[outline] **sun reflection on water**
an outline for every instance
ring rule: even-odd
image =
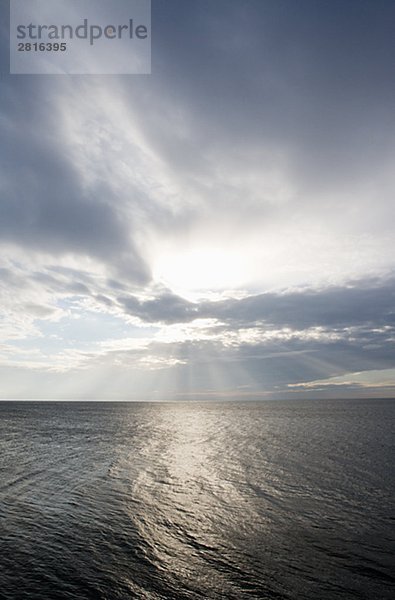
[[[241,534],[244,526],[236,520],[232,525],[232,511],[236,508],[240,516],[240,506],[245,505],[244,517],[253,509],[240,494],[232,481],[233,476],[227,479],[221,472],[221,449],[217,439],[226,440],[226,431],[220,421],[210,419],[210,409],[193,410],[186,404],[164,405],[157,411],[160,415],[155,428],[155,438],[147,448],[146,465],[139,475],[133,487],[133,497],[140,509],[139,536],[143,539],[147,556],[159,573],[167,573],[185,582],[198,580],[200,588],[209,590],[215,578],[217,588],[223,590],[224,597],[233,597],[225,571],[221,576],[221,570],[213,566],[220,561],[226,561],[230,568],[238,568],[234,558],[229,555],[229,550],[232,546],[232,540],[228,533],[233,529],[236,536]],[[249,522],[255,522],[250,513]],[[226,530],[228,538],[223,537]]]

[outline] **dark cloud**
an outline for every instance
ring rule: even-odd
[[[165,345],[163,351],[176,357],[185,363],[174,367],[182,379],[193,374],[198,382],[209,381],[213,364],[229,386],[251,382],[259,388],[273,391],[276,387],[339,376],[349,372],[393,368],[395,363],[395,279],[385,281],[371,280],[356,282],[344,287],[335,286],[319,290],[302,290],[258,295],[238,300],[192,303],[168,293],[153,300],[139,301],[135,298],[120,298],[127,313],[148,322],[183,323],[200,318],[217,319],[217,325],[206,326],[207,340],[194,340]],[[249,339],[237,338],[238,332],[252,330],[255,334]],[[154,343],[155,353],[162,350]],[[229,335],[235,336],[229,345]]]
[[[155,321],[170,323],[192,321],[199,318],[213,318],[228,324],[230,328],[252,327],[259,324],[272,328],[288,328],[302,330],[313,327],[323,327],[331,330],[364,326],[375,328],[395,325],[395,280],[375,280],[370,279],[352,283],[344,286],[333,286],[322,289],[303,289],[254,295],[239,299],[229,299],[221,301],[193,303],[167,291],[150,300],[140,300],[133,296],[122,296],[117,299],[128,313],[150,322]]]
[[[273,327],[288,327],[296,329],[305,329],[311,327],[321,327],[333,329],[365,325],[376,327],[395,324],[395,280],[384,281],[363,281],[347,286],[334,286],[319,290],[312,290],[306,289],[280,293],[268,293],[237,300],[228,300],[223,302],[206,305],[202,311],[232,324],[240,326],[257,323],[263,323]]]
[[[195,156],[203,149],[234,142],[250,154],[251,149],[270,143],[272,149],[293,148],[293,158],[308,175],[335,181],[340,174],[345,178],[352,177],[358,165],[378,163],[392,144],[394,128],[391,110],[395,99],[395,87],[390,58],[394,54],[392,22],[395,10],[393,4],[384,0],[377,2],[353,0],[346,3],[341,0],[330,2],[306,0],[300,2],[268,0],[210,2],[206,0],[186,4],[180,0],[168,3],[159,0],[153,4],[154,29],[161,52],[154,55],[156,77],[146,83],[145,90],[158,89],[195,121]],[[161,132],[154,119],[152,132],[147,118],[147,130],[160,141]],[[177,160],[183,159],[177,151]]]
[[[148,281],[149,275],[148,269],[130,237],[130,227],[118,210],[118,205],[112,189],[103,182],[92,190],[87,190],[75,165],[71,161],[63,144],[54,109],[55,99],[52,87],[30,82],[23,84],[13,80],[4,86],[2,106],[3,116],[0,122],[2,144],[0,152],[3,171],[0,185],[2,201],[0,207],[0,241],[52,254],[73,254],[90,256],[110,265],[124,277],[142,283]]]
[[[135,316],[146,322],[162,322],[170,324],[180,322],[186,322],[191,321],[199,317],[199,306],[188,301],[168,291],[156,298],[147,300],[140,300],[134,296],[119,297],[118,300],[128,314]]]
[[[392,369],[394,365],[394,354],[388,350],[388,343],[383,343],[377,348],[361,346],[358,337],[352,340],[318,340],[314,342],[304,340],[300,338],[285,342],[274,339],[255,343],[237,345],[232,348],[225,346],[219,341],[204,341],[186,342],[163,347],[164,356],[175,356],[181,363],[173,367],[178,375],[179,380],[184,382],[184,390],[188,385],[193,389],[207,389],[214,385],[225,386],[230,390],[235,390],[244,385],[254,390],[274,391],[278,389],[285,390],[287,386],[312,381],[323,380],[361,371]],[[150,352],[161,353],[160,347],[153,345]]]
[[[70,91],[56,78],[10,77],[2,84],[2,159],[5,169],[2,181],[1,239],[47,252],[86,254],[117,268],[120,276],[146,283],[149,270],[135,243],[143,224],[167,231],[169,236],[223,214],[222,224],[232,220],[248,227],[260,214],[262,231],[275,222],[298,222],[310,218],[343,222],[347,229],[388,231],[393,216],[392,185],[387,172],[393,156],[395,83],[391,76],[393,49],[392,21],[393,3],[356,0],[330,2],[257,0],[195,1],[153,1],[154,55],[153,77],[116,79],[116,84],[136,117],[144,137],[161,160],[168,165],[184,190],[186,200],[178,211],[167,210],[131,185],[137,223],[123,211],[124,198],[117,197],[109,182],[101,177],[89,192],[63,145],[56,107],[58,99]],[[273,207],[272,189],[253,193],[245,186],[251,172],[282,171],[293,187],[292,201]],[[228,180],[228,173],[240,171],[240,185]],[[187,197],[192,193],[200,198],[198,207],[191,207]],[[72,85],[77,89],[82,83],[75,77]],[[100,78],[94,78],[94,85],[100,85]],[[342,194],[347,192],[347,205]],[[101,85],[108,87],[108,78]]]

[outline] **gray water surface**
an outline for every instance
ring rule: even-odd
[[[0,599],[9,600],[221,599],[388,600],[395,598],[394,557],[394,400],[355,400],[351,401],[301,401],[246,403],[0,403]]]

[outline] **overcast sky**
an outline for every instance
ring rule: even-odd
[[[0,398],[176,400],[192,399],[395,396],[395,198],[395,1],[383,0],[152,0],[152,75],[117,76],[9,76],[7,2],[1,0],[0,175]]]

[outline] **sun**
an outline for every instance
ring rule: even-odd
[[[238,289],[242,287],[248,277],[248,270],[246,266],[245,255],[231,248],[201,246],[192,248],[166,251],[157,257],[153,269],[154,279],[163,283],[172,289],[186,296],[211,292],[217,292],[223,290]]]

